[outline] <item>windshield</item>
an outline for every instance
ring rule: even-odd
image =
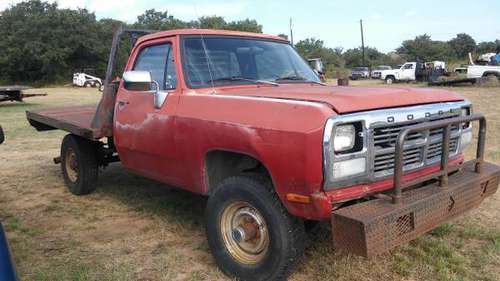
[[[357,67],[353,68],[353,71],[368,71],[368,68],[366,67]]]
[[[391,67],[389,66],[379,66],[375,69],[378,70],[391,70]]]
[[[268,81],[279,83],[301,83],[308,82],[321,83],[318,77],[308,65],[289,44],[272,41],[261,40],[249,38],[221,37],[206,36],[202,38],[198,36],[184,37],[182,46],[183,56],[183,67],[187,82],[190,87],[196,88],[236,84],[245,84],[260,83]]]

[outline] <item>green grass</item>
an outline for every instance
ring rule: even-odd
[[[205,237],[204,220],[205,198],[182,191],[169,188],[162,184],[128,173],[119,165],[112,165],[100,173],[98,191],[90,196],[77,197],[70,195],[64,186],[59,167],[50,162],[57,155],[63,132],[55,131],[37,133],[25,120],[25,110],[49,107],[92,103],[101,95],[95,91],[84,89],[59,88],[46,90],[50,96],[30,99],[25,104],[0,104],[0,122],[6,131],[7,141],[0,148],[0,219],[5,227],[21,280],[228,280],[217,268],[209,250]],[[313,280],[330,281],[414,280],[418,281],[437,280],[500,280],[500,234],[496,198],[486,200],[482,209],[455,222],[443,225],[409,244],[397,248],[386,254],[369,259],[339,253],[333,248],[328,223],[308,236],[306,253],[291,281]],[[500,164],[500,115],[497,104],[500,91],[495,88],[463,87],[458,89],[475,104],[475,110],[486,113],[489,123],[487,159]],[[354,84],[380,85],[381,81],[361,81]],[[393,87],[408,87],[406,84]]]
[[[495,229],[485,228],[476,224],[467,223],[462,225],[456,225],[446,224],[433,231],[430,235],[426,235],[415,240],[395,253],[392,267],[397,273],[403,277],[408,277],[427,272],[430,278],[441,281],[454,280],[495,280],[487,269],[488,266],[496,267],[493,256],[497,256],[500,252],[500,229]]]

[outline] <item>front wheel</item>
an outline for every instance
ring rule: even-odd
[[[206,228],[209,245],[218,265],[223,272],[240,280],[284,280],[294,268],[304,251],[304,240],[305,234],[303,221],[289,215],[272,189],[264,182],[251,177],[239,176],[227,179],[222,182],[208,201],[206,212]]]
[[[69,134],[64,137],[61,147],[61,169],[65,183],[71,193],[75,195],[84,195],[93,192],[96,188],[98,173],[98,169],[97,154],[95,145],[90,141],[71,134]]]
[[[385,80],[386,84],[393,84],[394,82],[394,78],[391,76],[387,76]]]

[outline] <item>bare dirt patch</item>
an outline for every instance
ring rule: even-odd
[[[6,143],[0,146],[0,219],[5,226],[22,280],[229,280],[217,268],[209,252],[204,229],[204,211],[206,199],[127,173],[118,163],[101,172],[98,191],[90,196],[76,197],[65,190],[59,167],[51,162],[53,157],[58,156],[60,143],[65,133],[55,131],[38,133],[26,123],[24,112],[29,109],[53,106],[96,103],[101,94],[94,89],[52,88],[44,89],[49,95],[45,97],[28,99],[24,104],[0,103],[0,124],[4,127],[7,137]],[[310,234],[306,254],[292,280],[500,280],[500,195],[496,194],[476,210],[459,219],[452,225],[445,225],[436,231],[390,253],[371,260],[336,253],[331,245],[331,236],[326,226]],[[460,92],[474,103],[474,111],[486,113],[489,123],[487,160],[500,164],[500,87],[465,87],[447,89]],[[379,81],[359,81],[353,85],[383,86]],[[421,86],[404,84],[391,86]]]

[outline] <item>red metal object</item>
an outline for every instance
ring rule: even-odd
[[[480,204],[485,198],[494,194],[498,188],[500,176],[500,167],[489,163],[484,163],[484,169],[480,174],[475,171],[476,160],[465,164],[463,171],[449,177],[449,188],[442,188],[438,182],[403,193],[399,204],[393,204],[390,199],[376,199],[344,208],[334,212],[332,218],[332,228],[334,244],[337,249],[363,256],[370,257],[387,251],[397,246],[412,240],[425,233],[435,228],[444,222],[458,216]]]
[[[130,92],[125,89],[122,80],[117,87],[116,93],[108,84],[96,114],[92,115],[87,111],[78,112],[72,109],[49,112],[28,112],[28,118],[35,127],[42,129],[62,129],[93,140],[108,136],[112,137],[122,163],[127,169],[162,182],[183,188],[196,193],[206,194],[210,191],[207,180],[206,159],[211,151],[228,151],[250,156],[260,161],[269,171],[276,191],[291,214],[308,219],[328,219],[331,214],[332,204],[389,188],[393,182],[386,181],[329,192],[323,192],[323,157],[322,144],[325,122],[336,114],[413,105],[464,100],[459,96],[447,91],[420,89],[338,87],[309,84],[283,84],[278,87],[267,85],[245,85],[198,89],[187,88],[181,64],[180,35],[199,35],[242,36],[270,40],[285,41],[280,37],[240,32],[190,29],[160,32],[139,38],[130,56],[125,70],[131,70],[140,49],[151,44],[170,42],[173,47],[177,78],[177,89],[169,93],[162,109],[154,109],[153,94],[145,92]],[[311,203],[291,202],[286,199],[288,193],[311,198]],[[430,168],[407,176],[413,178],[432,172]]]

